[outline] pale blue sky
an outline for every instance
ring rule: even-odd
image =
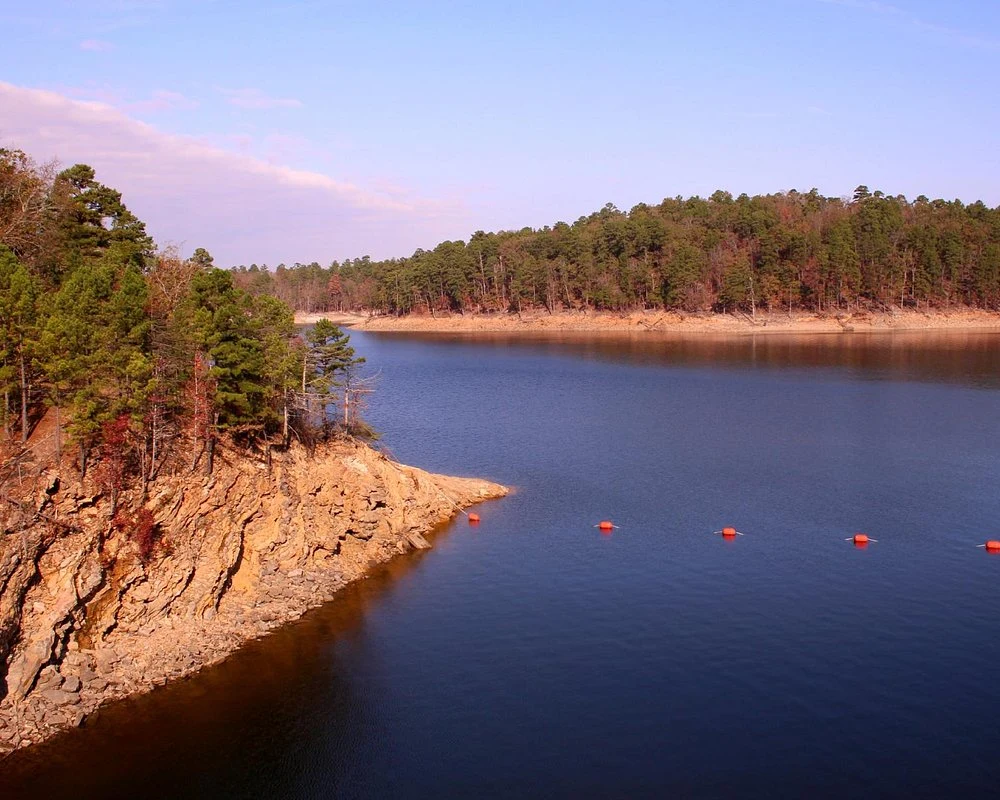
[[[104,180],[120,189],[160,241],[210,248],[222,262],[267,262],[400,255],[481,229],[538,226],[576,218],[612,201],[622,208],[675,195],[819,188],[825,194],[846,195],[860,182],[890,192],[1000,203],[1000,105],[995,81],[1000,69],[1000,3],[914,0],[714,0],[497,3],[275,2],[188,0],[82,0],[4,4],[0,22],[7,31],[0,61],[0,144],[19,144],[39,159],[92,162]]]

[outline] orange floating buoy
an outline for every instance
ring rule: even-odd
[[[996,552],[1000,552],[1000,540],[988,540],[984,546],[987,551]]]
[[[480,516],[475,513],[470,513],[468,516],[468,522],[473,525],[479,524],[480,520]]]
[[[857,545],[864,545],[869,543],[869,538],[867,534],[863,533],[856,533],[853,537],[853,543]]]
[[[737,534],[737,530],[733,527],[724,527],[721,532],[722,536],[728,538],[734,538]]]
[[[611,521],[607,520],[604,520],[599,523],[597,527],[602,531],[612,531],[615,527]]]

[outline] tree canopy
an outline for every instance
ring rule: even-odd
[[[92,168],[82,163],[61,171],[37,165],[20,150],[0,150],[0,403],[5,443],[27,440],[32,426],[49,408],[56,416],[57,447],[72,443],[81,474],[95,454],[100,462],[99,476],[115,497],[131,474],[148,484],[161,469],[211,468],[216,443],[224,438],[248,447],[286,446],[293,437],[309,443],[335,429],[325,411],[344,379],[358,362],[345,334],[324,321],[305,337],[295,327],[291,310],[277,298],[241,289],[231,272],[214,267],[212,256],[201,247],[187,260],[171,252],[157,252],[145,226],[125,205],[121,193],[99,182]]]
[[[375,261],[367,257],[321,264],[235,267],[236,284],[253,294],[271,293],[300,311],[360,310],[398,314],[413,312],[519,311],[526,308],[631,310],[674,309],[691,311],[776,310],[806,309],[822,312],[864,308],[968,306],[1000,310],[1000,210],[976,203],[890,196],[859,185],[850,199],[824,197],[816,190],[752,196],[716,191],[708,198],[668,198],[656,205],[639,204],[625,213],[611,204],[570,224],[560,222],[538,229],[475,233],[466,241],[446,241],[408,257]]]

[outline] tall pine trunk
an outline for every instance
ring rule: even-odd
[[[26,443],[28,438],[28,388],[24,353],[22,348],[20,355],[20,373],[21,395],[21,439],[22,443]]]
[[[61,411],[60,407],[57,403],[54,408],[55,408],[56,427],[55,433],[57,457],[57,464],[61,464],[62,456],[62,439],[61,416]]]

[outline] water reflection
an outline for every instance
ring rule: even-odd
[[[419,551],[376,568],[368,578],[348,586],[335,600],[306,614],[302,619],[250,644],[222,663],[204,669],[191,678],[159,688],[151,693],[111,704],[92,716],[83,727],[60,735],[36,747],[14,753],[0,765],[0,798],[100,797],[107,798],[287,796],[291,787],[300,787],[308,796],[311,772],[308,764],[320,753],[324,764],[336,766],[334,774],[345,774],[354,762],[351,744],[364,720],[366,705],[357,695],[358,682],[343,654],[361,646],[366,636],[367,609],[406,589],[406,576],[418,567],[426,553]],[[444,527],[429,535],[439,546],[448,535]]]
[[[498,335],[401,337],[357,333],[352,341],[383,374],[369,417],[401,460],[444,472],[488,476],[519,487],[519,492],[487,508],[481,525],[452,528],[430,553],[394,563],[326,608],[190,681],[108,710],[99,721],[0,767],[1,796],[339,797],[532,796],[985,796],[996,790],[990,759],[999,747],[1000,692],[983,670],[1000,659],[994,612],[999,562],[974,546],[995,535],[1000,512],[1000,420],[997,387],[1000,334],[963,332],[690,338],[611,334]],[[711,534],[728,524],[748,533],[734,544]],[[858,530],[879,542],[860,551],[844,540]],[[622,526],[607,538],[592,526],[603,518]]]
[[[430,342],[443,347],[483,346],[498,351],[531,351],[543,354],[647,365],[666,364],[689,367],[796,369],[814,370],[821,368],[849,370],[867,379],[951,382],[987,388],[1000,387],[1000,330],[941,330],[923,331],[737,335],[725,334],[685,334],[625,331],[585,332],[401,334],[364,332],[363,337]]]

